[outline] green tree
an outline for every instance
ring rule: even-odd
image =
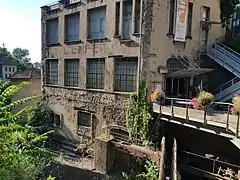
[[[220,18],[221,16],[222,23],[224,23],[228,25],[230,22],[231,17],[233,13],[234,13],[236,9],[236,5],[239,4],[239,0],[220,0],[220,5],[221,13]]]
[[[20,120],[32,111],[32,108],[27,106],[16,112],[11,111],[19,105],[40,97],[37,96],[26,98],[13,102],[9,102],[9,99],[16,93],[20,91],[27,83],[25,82],[18,85],[11,85],[4,83],[1,80],[0,85],[0,153],[0,180],[35,180],[51,157],[52,157],[53,153],[44,147],[44,142],[48,137],[49,132],[42,134],[37,133],[34,127],[30,126],[28,123],[24,124],[21,123]]]
[[[17,60],[18,65],[18,69],[21,71],[23,71],[27,69],[31,69],[33,66],[31,62],[30,63],[31,59],[29,57],[29,51],[26,49],[19,48],[15,48],[12,53],[13,57],[15,57]]]

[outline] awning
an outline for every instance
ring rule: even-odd
[[[188,77],[195,76],[210,72],[214,70],[214,69],[198,68],[187,68],[189,69],[185,69],[174,72],[167,75],[167,77],[174,78],[183,78]]]

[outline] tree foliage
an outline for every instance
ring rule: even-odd
[[[152,104],[148,98],[148,89],[147,84],[144,79],[139,86],[139,91],[138,95],[135,93],[132,94],[128,103],[126,114],[127,124],[129,135],[130,140],[134,143],[143,146],[147,146],[150,144],[151,138],[150,138],[153,121],[152,112],[153,114]],[[131,161],[131,169],[129,173],[123,173],[123,177],[127,180],[137,179],[142,180],[158,180],[159,169],[155,162],[148,159],[135,158],[134,161]]]
[[[239,4],[239,0],[220,0],[220,5],[221,13],[220,18],[221,16],[222,23],[224,23],[228,25],[230,22],[231,17],[233,13],[234,13],[236,9],[236,5]]]
[[[33,109],[30,107],[25,107],[18,111],[14,113],[13,109],[23,103],[40,97],[37,96],[21,99],[14,102],[10,102],[9,99],[14,96],[14,94],[20,91],[27,83],[24,82],[18,85],[11,85],[8,83],[3,83],[1,80],[0,85],[0,153],[0,180],[35,180],[36,178],[44,167],[49,159],[53,154],[52,152],[44,148],[44,142],[48,137],[49,132],[42,134],[38,133],[29,123],[22,124],[20,120],[25,117],[26,113],[30,113]]]
[[[27,49],[15,48],[12,53],[13,56],[17,59],[18,67],[22,72],[23,70],[32,68],[32,63],[30,61],[32,60],[28,57],[29,55],[29,51]]]

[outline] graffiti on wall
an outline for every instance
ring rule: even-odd
[[[62,57],[68,55],[74,55],[79,56],[85,54],[92,54],[103,53],[107,52],[108,48],[107,44],[105,43],[94,43],[92,44],[71,45],[67,45],[60,47],[54,48],[50,48],[49,50],[48,57],[52,58],[57,57]]]

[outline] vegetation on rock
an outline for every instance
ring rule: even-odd
[[[232,100],[233,106],[231,110],[232,110],[232,114],[236,115],[240,115],[240,96],[235,96]]]

